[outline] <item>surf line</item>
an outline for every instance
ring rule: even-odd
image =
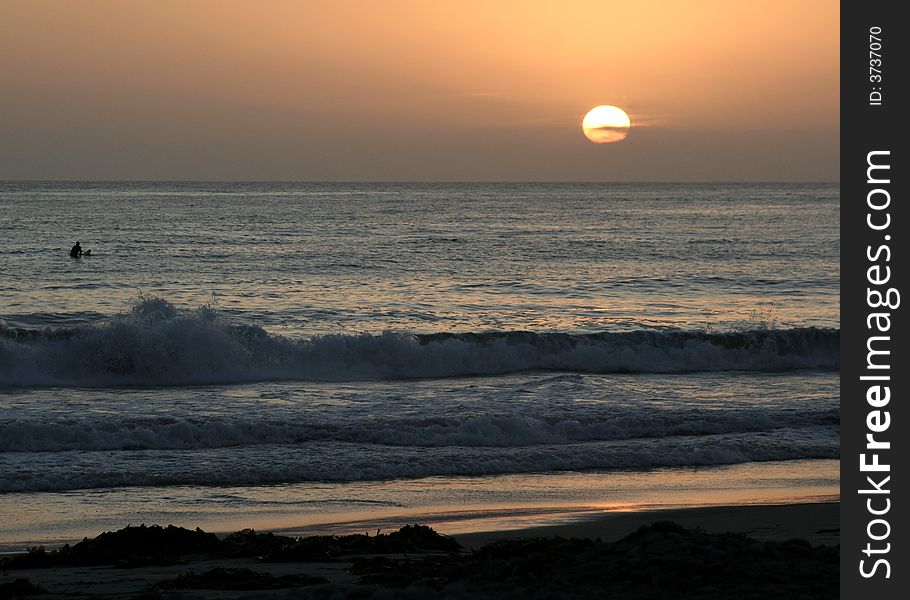
[[[889,264],[892,254],[890,229],[892,225],[891,213],[887,210],[891,203],[891,195],[886,186],[890,184],[890,164],[885,163],[890,157],[890,151],[880,150],[867,153],[867,184],[874,187],[868,191],[866,198],[867,209],[866,224],[873,234],[882,236],[877,248],[867,244],[866,257],[869,265],[866,271],[866,328],[868,332],[866,340],[866,363],[864,373],[858,378],[867,386],[865,396],[869,409],[866,414],[866,436],[865,452],[859,454],[859,470],[865,477],[864,488],[857,491],[866,498],[865,504],[869,519],[866,526],[867,545],[860,551],[868,558],[859,560],[859,573],[866,579],[878,576],[891,577],[891,564],[887,557],[891,551],[891,525],[888,515],[892,508],[891,493],[888,486],[891,478],[891,446],[889,430],[892,426],[891,411],[887,410],[892,395],[891,358],[891,312],[900,307],[900,291],[888,283],[892,281],[892,270]]]

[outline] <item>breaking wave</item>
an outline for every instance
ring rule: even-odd
[[[147,385],[174,385],[279,380],[349,381],[492,375],[535,370],[593,373],[673,373],[735,370],[771,372],[802,369],[835,370],[839,367],[839,330],[818,328],[764,329],[725,333],[674,330],[580,334],[537,332],[450,333],[422,335],[403,333],[321,335],[300,341],[269,333],[257,326],[232,323],[210,308],[182,312],[163,299],[143,299],[127,313],[86,326],[51,329],[16,328],[0,323],[0,387]]]

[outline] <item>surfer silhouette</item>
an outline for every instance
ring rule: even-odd
[[[79,241],[78,240],[72,248],[70,252],[70,258],[80,258],[83,252]]]

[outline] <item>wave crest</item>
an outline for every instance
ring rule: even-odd
[[[564,371],[590,373],[666,373],[735,370],[778,371],[801,369],[835,370],[839,365],[839,330],[818,328],[766,329],[727,333],[672,331],[606,332],[591,334],[531,332],[449,333],[418,335],[391,331],[380,334],[332,334],[299,341],[271,334],[256,326],[231,323],[210,307],[182,312],[163,299],[141,299],[128,313],[87,326],[64,329],[22,329],[0,324],[0,386],[103,385],[172,385],[292,379],[326,381],[426,378],[501,374],[533,370]]]

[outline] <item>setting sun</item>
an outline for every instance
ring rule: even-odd
[[[862,507],[857,485],[884,492],[889,472],[863,483],[862,435],[877,435],[866,466],[891,464],[887,384],[897,400],[899,335],[887,332],[897,308],[901,218],[890,177],[901,167],[897,140],[900,26],[884,7],[829,0],[674,0],[529,2],[525,0],[0,0],[0,223],[5,251],[0,258],[0,598],[33,592],[46,597],[237,597],[249,587],[277,597],[660,598],[838,598],[840,565],[876,595],[900,559],[897,510]]]
[[[585,116],[582,123],[584,134],[590,141],[600,144],[620,141],[626,138],[632,122],[626,112],[616,106],[606,105],[601,105],[590,110]]]

